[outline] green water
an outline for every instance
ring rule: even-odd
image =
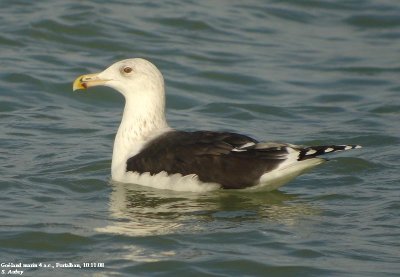
[[[396,276],[400,274],[400,207],[399,203],[400,113],[400,4],[397,0],[374,1],[315,1],[311,0],[261,1],[18,1],[2,0],[0,12],[0,219],[0,270],[24,270],[23,276],[370,276]],[[72,81],[80,74],[100,71],[113,62],[129,57],[144,57],[154,62],[164,74],[167,86],[167,115],[171,126],[186,130],[204,129],[237,131],[259,139],[304,144],[362,144],[364,149],[333,156],[331,161],[272,193],[259,192],[223,191],[201,194],[167,191],[110,182],[110,166],[113,138],[120,119],[123,101],[121,96],[105,87],[78,94],[72,92]],[[35,263],[38,268],[8,268],[9,263]],[[78,264],[83,268],[60,267],[65,263]]]

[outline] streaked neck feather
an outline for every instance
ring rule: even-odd
[[[138,94],[133,94],[128,97],[125,96],[125,106],[121,123],[115,138],[113,151],[112,164],[112,179],[117,180],[123,175],[125,174],[127,159],[135,155],[140,151],[144,144],[153,138],[166,131],[170,129],[169,128],[165,118],[165,101],[163,93],[157,95],[151,92],[145,92]]]

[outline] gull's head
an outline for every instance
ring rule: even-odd
[[[119,61],[115,63],[100,73],[88,74],[80,76],[73,82],[73,90],[85,89],[96,86],[105,86],[110,87],[118,91],[127,98],[132,97],[132,95],[147,94],[158,94],[162,97],[164,93],[164,81],[162,75],[155,65],[144,59],[136,58]]]

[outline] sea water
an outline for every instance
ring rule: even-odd
[[[294,1],[126,1],[36,1],[2,0],[0,12],[0,127],[0,272],[12,270],[23,271],[25,276],[223,276],[395,276],[400,274],[400,207],[399,203],[400,113],[400,3],[395,0],[373,1]],[[275,192],[249,191],[226,191],[187,193],[110,182],[110,165],[113,141],[123,106],[123,98],[109,88],[96,88],[80,93],[72,93],[72,81],[81,74],[99,72],[119,59],[142,57],[154,62],[164,74],[167,88],[167,118],[172,127],[187,130],[207,129],[240,132],[261,140],[310,145],[321,144],[361,144],[364,148],[331,156],[331,161],[300,177]],[[12,263],[21,267],[6,267]]]

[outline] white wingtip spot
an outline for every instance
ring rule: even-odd
[[[249,142],[247,143],[246,143],[242,145],[231,150],[231,151],[236,152],[243,152],[248,150],[246,148],[256,145],[255,144],[254,142]]]
[[[361,145],[357,145],[353,148],[358,149],[362,148],[362,146]]]
[[[354,148],[351,146],[345,146],[344,150],[349,150]]]
[[[240,149],[241,149],[253,146],[256,144],[253,142],[247,142],[249,143],[245,143],[245,144],[240,146],[240,147],[237,148]]]
[[[248,150],[245,149],[235,148],[230,151],[234,152],[244,152]]]
[[[326,148],[324,152],[327,153],[334,151],[334,148],[328,147],[330,148]]]
[[[317,151],[313,149],[308,150],[305,154],[306,155],[311,155],[316,153]]]

